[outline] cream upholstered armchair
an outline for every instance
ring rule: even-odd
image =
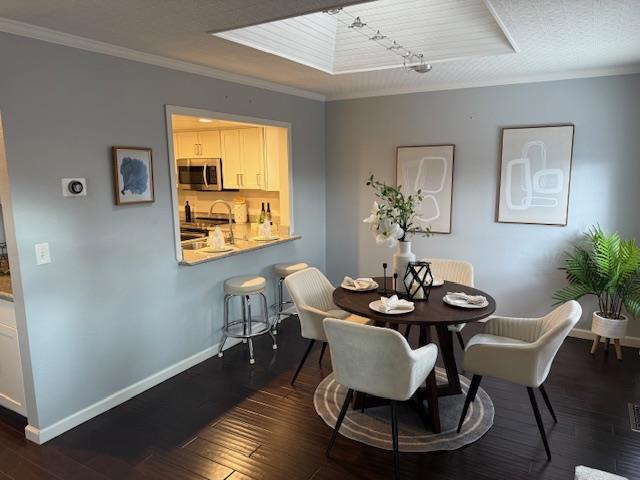
[[[390,400],[391,412],[392,440],[394,455],[394,470],[397,478],[399,462],[398,435],[396,402],[410,399],[435,366],[438,350],[435,344],[426,345],[416,350],[411,349],[406,339],[395,330],[347,322],[337,319],[326,318],[324,322],[324,327],[329,343],[336,382],[348,388],[336,425],[326,452],[329,455],[345,416],[354,391],[365,393]]]
[[[557,419],[543,385],[547,377],[556,354],[564,340],[581,317],[581,307],[575,300],[563,304],[544,317],[540,318],[511,318],[494,316],[485,325],[484,332],[476,335],[469,340],[465,351],[463,365],[465,371],[474,373],[465,401],[458,427],[458,433],[463,424],[470,404],[474,399],[483,376],[491,376],[526,386],[534,414],[549,461],[551,456],[544,428],[533,389],[538,387],[555,423]]]
[[[474,272],[473,265],[467,261],[434,258],[426,258],[422,260],[430,262],[431,266],[432,275],[443,280],[458,283],[470,287],[474,287]],[[465,349],[464,339],[461,333],[465,325],[464,324],[448,325],[448,330],[455,333],[462,349]]]
[[[337,318],[358,323],[369,323],[368,319],[351,314],[338,308],[333,302],[333,294],[334,288],[329,281],[317,268],[312,267],[294,273],[286,277],[284,282],[297,309],[300,322],[302,337],[310,340],[307,348],[291,382],[293,385],[316,341],[323,342],[319,362],[321,363],[327,345],[327,341],[322,322],[327,317]]]

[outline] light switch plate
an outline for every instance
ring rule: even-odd
[[[85,178],[62,178],[62,193],[64,197],[72,197],[87,196],[87,187]],[[76,193],[70,189],[70,185],[75,182],[81,184],[81,189],[80,193]]]
[[[38,265],[48,264],[51,263],[51,259],[49,247],[49,243],[40,243],[35,245],[36,259]]]

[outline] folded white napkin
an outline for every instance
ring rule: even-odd
[[[345,276],[341,285],[353,288],[357,290],[364,290],[369,289],[375,286],[376,282],[371,278],[365,277],[367,278],[358,278],[354,279],[348,276]]]
[[[221,249],[225,247],[225,241],[223,233],[219,227],[215,227],[214,229],[209,231],[209,235],[207,241],[208,246],[215,249]]]
[[[267,221],[263,222],[265,223],[260,224],[258,231],[258,236],[264,238],[271,238],[272,234],[271,223]]]
[[[388,298],[386,297],[381,297],[381,302],[380,309],[385,312],[388,312],[394,310],[411,310],[414,305],[413,303],[403,299],[399,299],[397,295],[394,295]]]
[[[463,292],[447,292],[447,295],[453,298],[459,299],[473,305],[481,305],[487,302],[486,297],[479,295],[470,295]]]

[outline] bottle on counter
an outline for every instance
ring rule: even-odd
[[[261,211],[258,219],[258,223],[261,224],[265,222],[266,221],[266,217],[265,204],[266,203],[262,202],[261,207]]]
[[[269,224],[273,225],[272,219],[272,215],[269,202],[267,202],[267,206],[266,215],[265,221],[269,222]]]
[[[192,217],[191,208],[189,204],[189,201],[186,201],[185,210],[185,220],[187,223],[191,223],[192,221]]]

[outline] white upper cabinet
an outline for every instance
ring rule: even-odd
[[[240,153],[240,146],[238,130],[224,130],[220,132],[223,186],[228,189],[238,189],[242,187],[241,179],[242,171],[242,165]]]
[[[220,132],[216,131],[194,131],[192,132],[176,132],[174,136],[175,158],[219,158],[221,155]]]
[[[247,128],[239,130],[240,149],[240,153],[242,161],[242,188],[249,189],[265,189],[265,161],[263,143],[263,129],[257,128]]]
[[[264,128],[265,150],[265,175],[266,177],[264,189],[270,191],[280,191],[280,167],[288,158],[288,149],[287,130],[283,128],[269,127]]]

